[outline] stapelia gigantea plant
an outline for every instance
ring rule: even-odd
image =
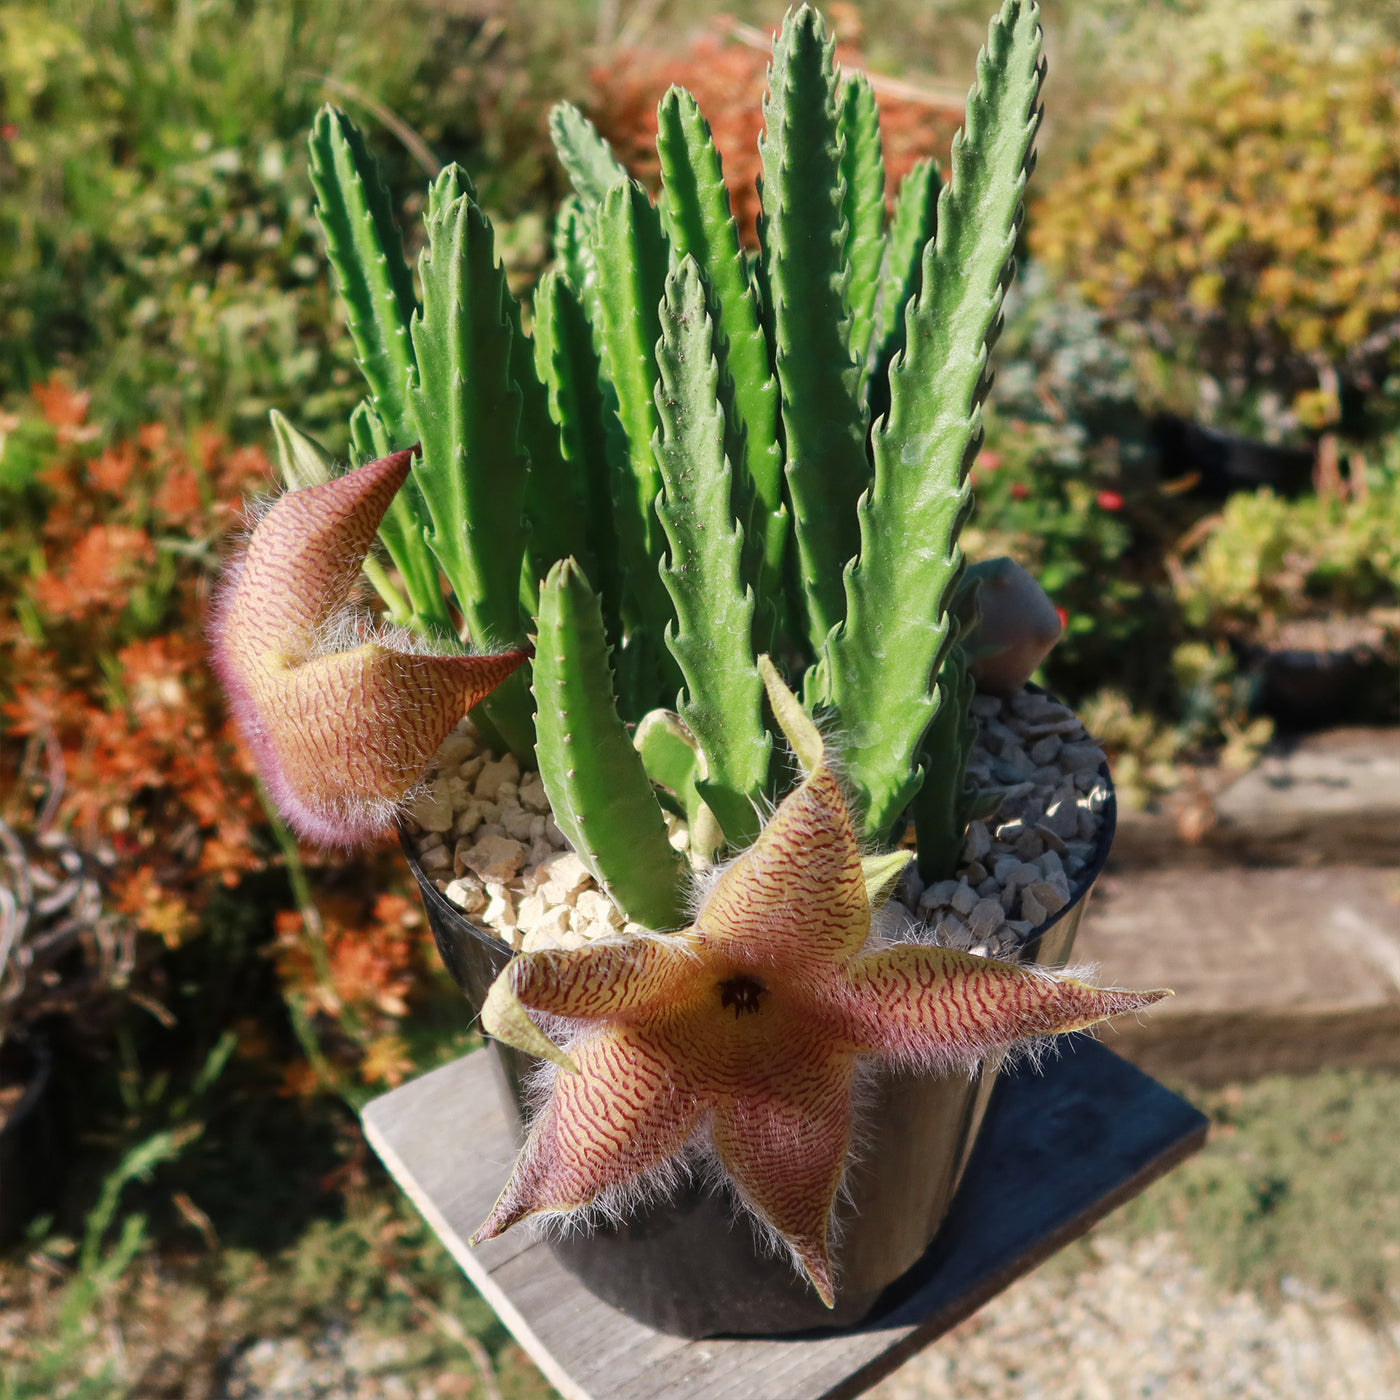
[[[576,189],[557,222],[558,265],[537,287],[528,337],[468,177],[451,166],[431,189],[419,303],[376,174],[358,134],[339,113],[322,113],[311,141],[321,216],[371,393],[350,422],[357,451],[375,461],[336,479],[309,440],[277,422],[285,475],[300,483],[259,522],[215,623],[218,661],[287,809],[305,831],[344,839],[383,820],[468,704],[488,739],[538,764],[557,823],[627,916],[650,931],[512,958],[481,1009],[488,1032],[560,1066],[510,1182],[479,1234],[486,1238],[529,1216],[619,1206],[705,1142],[754,1214],[786,1245],[828,1306],[835,1298],[828,1225],[850,1145],[853,1077],[861,1057],[924,1070],[971,1065],[989,1050],[1148,1006],[1164,992],[1125,993],[924,943],[885,943],[871,921],[907,863],[907,852],[881,853],[912,809],[923,863],[945,869],[961,854],[971,664],[995,671],[1015,649],[987,616],[963,639],[950,611],[963,571],[957,540],[1027,172],[1042,73],[1036,5],[1007,0],[992,28],[945,186],[931,164],[907,177],[887,228],[878,129],[869,83],[836,75],[832,44],[811,8],[790,14],[775,45],[766,120],[759,256],[743,254],[708,127],[687,93],[672,90],[659,109],[663,198],[653,204],[577,111],[558,109],[552,131]],[[668,841],[663,801],[686,815],[695,855],[739,854],[712,874],[689,917],[690,870]],[[361,563],[402,631],[332,622]],[[449,583],[478,656],[462,656],[438,572]],[[375,525],[403,584],[366,557]],[[1016,594],[1005,568],[987,574],[989,600]],[[801,772],[784,761],[768,723],[787,736]],[[533,687],[522,662],[533,637]]]
[[[971,679],[950,606],[965,572],[957,536],[971,505],[966,471],[981,438],[981,411],[1040,113],[1041,37],[1035,3],[1007,0],[993,22],[945,183],[927,161],[906,177],[887,221],[877,108],[863,76],[839,74],[820,16],[808,6],[789,14],[775,43],[764,117],[761,247],[753,258],[741,247],[708,125],[687,92],[671,89],[658,110],[663,193],[654,203],[576,109],[556,108],[550,128],[575,190],[556,220],[556,263],[535,289],[529,332],[493,250],[493,233],[466,172],[450,165],[431,186],[416,290],[382,184],[358,132],[340,112],[323,110],[310,137],[318,210],[369,392],[350,420],[355,451],[367,459],[422,444],[378,531],[402,584],[370,561],[366,568],[394,620],[440,649],[457,643],[439,569],[477,650],[534,649],[532,682],[523,666],[484,699],[474,715],[487,740],[539,766],[557,823],[628,917],[653,929],[682,926],[689,870],[667,840],[664,806],[686,815],[699,860],[744,848],[797,775],[775,745],[756,656],[769,654],[828,732],[865,847],[891,843],[912,811],[925,875],[946,873],[958,858],[970,804],[964,785]],[[283,424],[284,460],[303,459],[311,446]]]

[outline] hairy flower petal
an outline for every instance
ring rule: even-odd
[[[626,1185],[640,1175],[665,1163],[683,1148],[693,1130],[700,1110],[696,1099],[676,1084],[664,1059],[642,1038],[623,1029],[591,1038],[571,1050],[579,1072],[559,1074],[551,1098],[535,1123],[510,1179],[473,1241],[492,1239],[525,1217],[544,1212],[568,1211],[592,1204],[604,1191]]]
[[[1039,969],[927,945],[888,946],[856,959],[848,969],[851,998],[849,1030],[854,1048],[932,1069],[969,1068],[991,1051],[1027,1038],[1082,1030],[1116,1015],[1139,1011],[1170,994],[1164,990],[1139,992],[1096,988],[1078,980]]]
[[[706,971],[686,938],[673,936],[640,938],[627,942],[563,951],[547,951],[513,962],[509,980],[518,999],[529,1008],[551,1015],[588,1018],[611,1017],[624,1020],[660,1003],[676,1004],[692,998],[705,980]]]
[[[380,520],[409,472],[412,454],[405,450],[323,484],[285,493],[259,521],[216,609],[211,629],[215,666],[278,810],[301,835],[330,844],[350,844],[371,838],[383,828],[457,721],[526,659],[523,651],[485,657],[418,654],[406,638],[370,636],[366,619],[349,618],[365,639],[346,649],[326,650],[326,633],[342,617]]]
[[[715,1112],[712,1131],[715,1149],[746,1205],[782,1236],[827,1306],[834,1306],[834,1289],[827,1242],[829,1216],[843,1176],[851,1129],[851,1088],[854,1065],[851,1057],[829,1054],[812,1062],[806,1076],[784,1085],[771,1097],[729,1103]]]
[[[754,844],[725,870],[697,913],[696,927],[712,947],[726,946],[730,954],[799,969],[808,958],[816,963],[848,957],[859,950],[870,934],[870,907],[860,855],[840,786],[830,768],[823,764],[781,804]]]
[[[534,1124],[511,1179],[477,1238],[489,1238],[529,1215],[623,1201],[626,1186],[663,1166],[705,1132],[742,1201],[783,1239],[827,1306],[835,1302],[827,1232],[852,1133],[852,1084],[861,1055],[925,1069],[971,1068],[984,1053],[1021,1039],[1080,1029],[1167,995],[1100,990],[1063,976],[920,944],[867,946],[872,901],[882,898],[905,862],[896,856],[862,860],[847,807],[816,730],[771,668],[760,663],[773,709],[811,775],[780,806],[753,846],[723,871],[686,932],[520,955],[503,972],[491,996],[509,1007],[501,1029],[533,1040],[540,1032],[520,1007],[562,1018],[579,1032],[567,1045],[575,1073],[556,1073],[548,1103]]]

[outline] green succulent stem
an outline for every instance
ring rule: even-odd
[[[417,434],[404,397],[415,356],[408,329],[418,306],[399,231],[391,213],[390,196],[359,131],[345,114],[328,105],[318,113],[309,139],[311,179],[317,195],[316,209],[347,316],[347,322],[374,405],[388,429],[392,451],[411,445]]]
[[[936,236],[938,200],[942,185],[939,165],[934,160],[925,159],[916,163],[901,182],[889,228],[887,252],[882,272],[879,299],[881,341],[877,349],[877,360],[886,372],[895,355],[903,348],[906,323],[904,310],[920,290],[923,249]]]
[[[694,735],[679,715],[672,711],[658,709],[647,714],[637,725],[633,741],[651,781],[673,796],[687,822],[692,860],[702,864],[710,862],[726,839],[712,811],[701,796],[700,787],[706,776],[705,758]]]
[[[722,169],[709,126],[690,93],[672,87],[658,107],[658,150],[666,193],[665,215],[675,258],[691,256],[704,272],[733,384],[734,428],[744,437],[743,458],[731,460],[731,469],[746,476],[752,487],[752,506],[744,524],[746,535],[756,543],[762,559],[754,586],[760,602],[776,609],[781,601],[784,557],[789,531],[789,519],[783,497],[782,451],[778,433],[779,406],[778,387]]]
[[[622,640],[618,599],[622,588],[611,502],[611,482],[614,460],[619,455],[608,439],[621,433],[600,385],[601,367],[582,299],[562,271],[554,270],[541,277],[534,298],[534,348],[538,374],[546,393],[549,417],[556,426],[563,469],[552,492],[537,481],[527,493],[526,508],[534,530],[544,526],[548,535],[558,535],[557,546],[567,541],[571,546],[549,559],[541,575],[560,558],[574,556],[600,590],[610,643],[616,645]],[[532,551],[538,558],[551,551],[532,542]]]
[[[584,208],[591,209],[600,203],[612,188],[628,183],[629,175],[591,121],[573,104],[564,102],[553,107],[549,119],[549,131],[557,153]]]
[[[875,479],[859,506],[860,553],[845,580],[846,618],[824,649],[831,697],[841,721],[848,776],[860,797],[865,833],[876,840],[884,838],[917,791],[923,776],[915,758],[936,705],[932,682],[952,636],[946,607],[963,565],[957,538],[971,506],[966,472],[982,438],[981,404],[991,381],[987,359],[999,325],[1003,294],[1014,270],[1013,253],[1039,112],[1043,68],[1038,6],[1028,0],[1006,0],[978,60],[978,84],[970,94],[964,128],[953,142],[949,181],[939,197],[936,238],[924,247],[921,292],[906,310],[906,345],[890,369],[890,411],[873,432]]]
[[[793,511],[801,587],[811,648],[816,652],[846,612],[840,577],[859,546],[854,506],[871,477],[866,451],[867,421],[860,393],[860,368],[851,350],[851,317],[847,301],[850,278],[842,176],[843,144],[836,114],[834,40],[828,39],[815,10],[805,6],[789,16],[774,47],[762,142],[763,273],[780,387],[787,485]]]
[[[925,778],[911,806],[917,841],[919,874],[926,884],[952,877],[960,866],[968,819],[967,762],[977,735],[977,725],[969,707],[975,689],[962,648],[954,643],[949,649],[938,677],[938,696],[934,717],[924,735],[920,753]]]
[[[593,217],[591,248],[596,265],[598,320],[595,326],[604,374],[616,398],[616,414],[625,434],[626,458],[612,492],[620,551],[638,630],[659,636],[671,615],[669,601],[659,579],[660,540],[654,505],[661,483],[651,444],[658,427],[654,396],[658,375],[654,351],[660,335],[659,307],[665,290],[669,251],[659,215],[641,186],[631,181],[608,189]]]
[[[541,584],[533,681],[538,710],[537,754],[541,776],[557,824],[589,869],[627,917],[652,929],[665,930],[683,926],[686,862],[669,844],[664,816],[640,757],[616,709],[601,611],[596,595],[572,559],[555,564]]]
[[[511,375],[513,327],[504,272],[495,258],[491,227],[469,193],[456,197],[430,225],[430,240],[420,265],[425,307],[411,327],[418,365],[411,377],[409,398],[423,450],[412,471],[429,515],[428,541],[452,588],[472,643],[482,651],[520,644],[526,631],[519,593],[526,535],[522,512],[529,459],[520,441],[521,392]],[[487,718],[518,757],[530,758],[534,740],[528,684],[519,671],[481,703]]]
[[[411,477],[398,492],[381,522],[378,534],[401,576],[408,594],[412,614],[409,625],[440,638],[455,638],[456,633],[441,586],[437,562],[427,544],[421,521],[427,514],[417,484]],[[374,461],[392,451],[388,429],[368,399],[357,406],[350,418],[351,445],[360,462]]]
[[[758,804],[767,783],[771,742],[763,721],[763,688],[753,653],[754,596],[742,575],[743,531],[735,515],[733,472],[725,453],[724,368],[699,266],[688,253],[667,281],[657,359],[660,373],[655,397],[660,426],[655,447],[664,487],[656,508],[671,550],[660,574],[674,605],[676,621],[665,636],[686,683],[678,709],[706,756],[707,776],[699,789],[734,847],[748,845],[759,832]]]
[[[838,113],[842,143],[843,215],[848,228],[847,250],[851,271],[848,298],[851,313],[850,344],[864,380],[872,345],[885,244],[885,172],[876,101],[869,79],[857,72],[844,80],[840,89]]]

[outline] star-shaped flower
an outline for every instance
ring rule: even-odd
[[[528,1216],[587,1208],[671,1162],[698,1140],[710,1145],[743,1202],[784,1240],[828,1307],[834,1299],[827,1230],[851,1141],[853,1076],[860,1056],[929,1071],[972,1068],[989,1051],[1032,1037],[1082,1029],[1119,1013],[1140,1010],[1168,993],[1101,990],[1069,977],[925,944],[883,942],[872,935],[872,906],[893,884],[890,859],[863,864],[845,800],[816,729],[764,657],[760,665],[775,713],[809,776],[779,807],[753,846],[723,870],[700,904],[692,926],[679,934],[640,936],[514,958],[495,983],[482,1014],[488,1032],[561,1065],[508,1183],[476,1238],[490,1239]],[[530,1018],[531,1011],[566,1031],[564,1054]]]
[[[421,641],[404,632],[375,631],[371,620],[346,609],[380,520],[410,471],[412,450],[390,455],[325,483],[283,494],[255,526],[245,552],[233,563],[210,625],[214,664],[270,794],[291,827],[311,840],[346,845],[369,839],[382,830],[458,720],[520,665],[527,653],[518,651],[492,656],[420,654]]]

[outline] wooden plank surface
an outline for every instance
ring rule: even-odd
[[[655,1332],[592,1297],[554,1258],[546,1246],[519,1228],[473,1249],[465,1242],[486,1216],[509,1173],[517,1148],[499,1100],[490,1051],[476,1052],[369,1103],[362,1116],[368,1141],[473,1282],[553,1385],[569,1400],[715,1400],[756,1396],[768,1400],[835,1400],[861,1392],[1191,1152],[1205,1140],[1206,1120],[1194,1108],[1092,1040],[1076,1037],[1041,1072],[1003,1073],[950,1219],[920,1263],[888,1291],[874,1317],[855,1329],[790,1338],[687,1341]]]

